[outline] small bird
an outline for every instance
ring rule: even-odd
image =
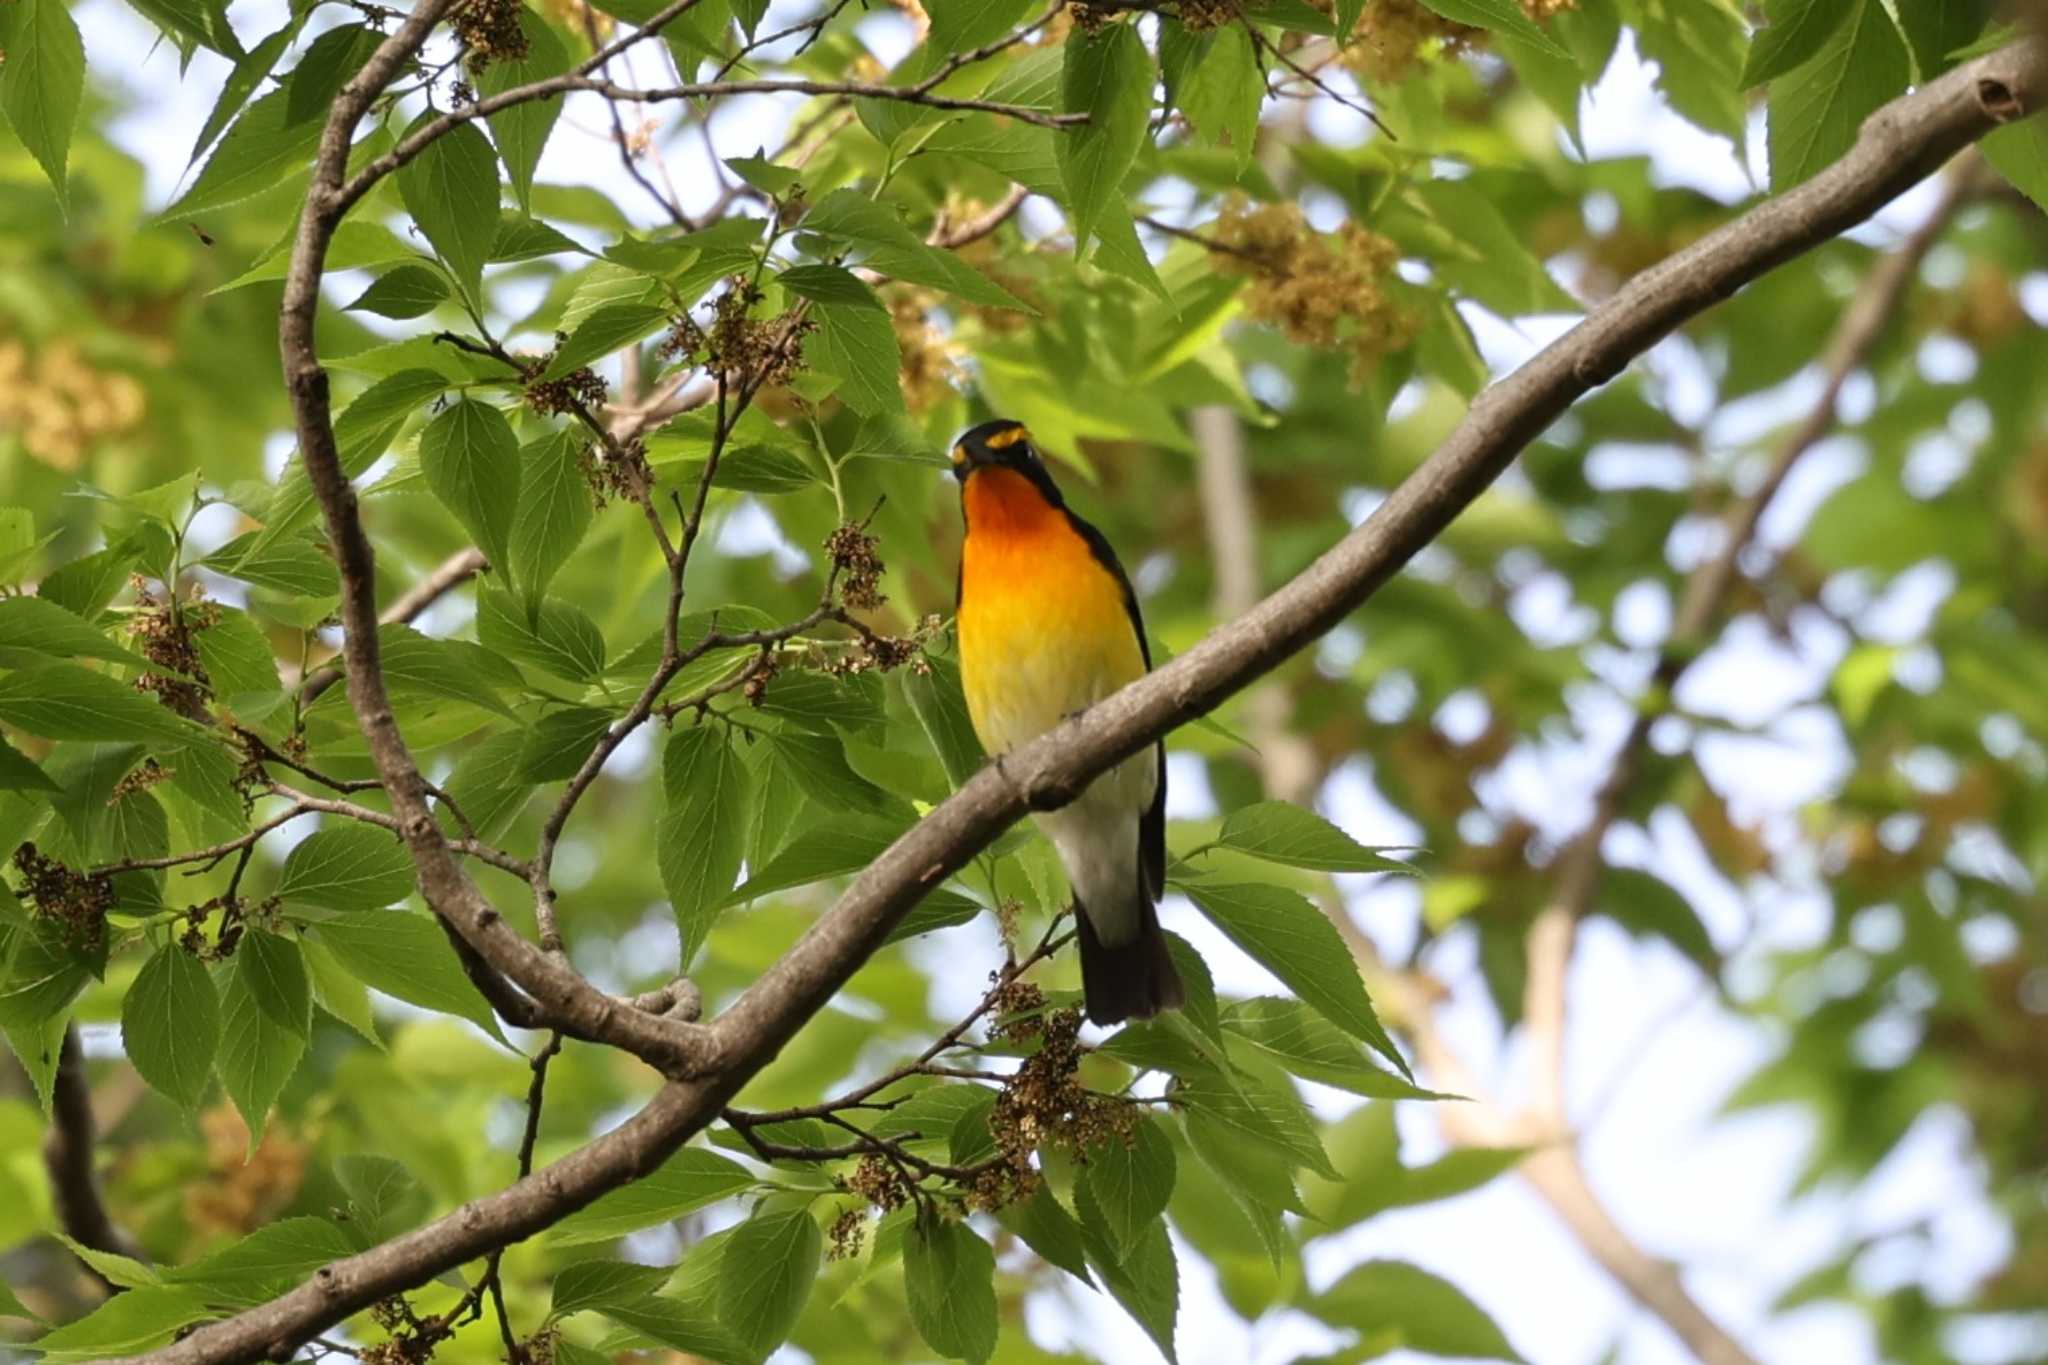
[[[1133,589],[1111,546],[1098,530],[1069,510],[1023,424],[997,419],[964,432],[951,451],[966,527],[957,590],[957,626],[965,697],[975,731],[987,751],[996,758],[1042,734],[1149,671],[1149,651]],[[1164,883],[1166,778],[1163,743],[1127,759],[1097,778],[1070,805],[1034,817],[1060,856],[1074,893],[1087,1015],[1104,1026],[1181,1005],[1184,994],[1156,914]]]

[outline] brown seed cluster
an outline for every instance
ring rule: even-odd
[[[591,410],[601,406],[608,396],[608,383],[588,367],[580,367],[554,379],[544,380],[538,377],[547,368],[545,360],[528,371],[532,377],[524,386],[523,397],[526,404],[537,413],[546,416],[555,416]]]
[[[1484,38],[1484,30],[1443,18],[1417,0],[1373,0],[1365,8],[1343,51],[1344,64],[1369,82],[1394,83],[1410,75],[1422,60],[1431,56],[1454,57],[1476,46]],[[1331,7],[1319,2],[1317,7],[1329,12]]]
[[[237,897],[220,896],[192,906],[184,916],[186,925],[179,938],[180,947],[202,961],[213,962],[225,960],[232,956],[246,928],[244,913],[245,903]],[[251,915],[258,920],[272,919],[281,903],[275,896],[248,906]],[[214,941],[209,943],[204,932],[205,919],[216,910],[222,915]]]
[[[1078,1155],[1113,1138],[1128,1141],[1137,1124],[1135,1108],[1123,1099],[1087,1090],[1076,1077],[1083,1050],[1077,1038],[1082,1017],[1077,1009],[1065,1008],[1036,1016],[1041,1046],[1008,1078],[991,1114],[990,1127],[1000,1151],[1022,1186],[1032,1150],[1052,1146]]]
[[[1115,5],[1090,3],[1090,0],[1075,0],[1064,12],[1071,20],[1072,24],[1091,36],[1095,35],[1110,23],[1115,21],[1120,11]]]
[[[145,417],[145,389],[129,375],[94,368],[71,341],[57,341],[32,354],[20,340],[0,341],[0,432],[15,433],[30,456],[61,471],[76,471],[97,443],[136,429]]]
[[[932,290],[900,288],[888,291],[887,302],[900,352],[899,380],[906,406],[911,415],[920,415],[952,395],[961,376],[960,351],[930,319],[929,311],[937,299]]]
[[[1191,32],[1204,32],[1229,25],[1238,19],[1241,10],[1235,0],[1180,0],[1176,12],[1182,25]]]
[[[858,1256],[864,1243],[867,1224],[867,1210],[861,1207],[851,1207],[840,1213],[828,1230],[826,1256],[827,1261],[847,1260]]]
[[[144,791],[172,777],[176,770],[162,766],[154,757],[149,757],[118,780],[110,795],[107,805],[111,808],[130,795]]]
[[[136,651],[170,673],[145,672],[133,682],[137,690],[156,694],[165,706],[190,719],[204,720],[212,695],[211,682],[203,666],[193,637],[219,622],[220,607],[203,599],[195,585],[190,601],[181,604],[174,601],[174,589],[167,589],[161,600],[152,594],[145,578],[135,574],[130,581],[139,601],[126,626]]]
[[[914,1197],[913,1187],[898,1164],[878,1153],[871,1152],[861,1157],[853,1172],[845,1178],[847,1189],[867,1200],[869,1204],[886,1212],[902,1206]]]
[[[997,1022],[991,1029],[992,1036],[1006,1041],[1019,1042],[1038,1037],[1043,1029],[1044,992],[1037,984],[1023,979],[1014,979],[999,987],[995,993],[992,1013]],[[1005,902],[1015,913],[1017,902]]]
[[[104,939],[106,914],[115,902],[115,891],[110,877],[77,872],[56,859],[46,857],[33,842],[24,842],[15,849],[13,863],[25,880],[21,893],[30,899],[37,914],[60,925],[67,944],[79,949],[95,949]]]
[[[596,509],[602,511],[610,500],[637,501],[652,484],[652,472],[647,462],[644,445],[637,438],[622,444],[615,455],[605,455],[594,445],[585,445],[576,456],[578,468],[590,490]]]
[[[1294,203],[1256,204],[1235,195],[1225,206],[1211,233],[1216,264],[1227,271],[1251,277],[1245,309],[1253,319],[1275,326],[1299,345],[1349,350],[1353,383],[1362,382],[1384,355],[1409,345],[1417,329],[1417,319],[1391,296],[1386,284],[1400,253],[1390,240],[1348,221],[1334,234],[1321,234],[1310,227]]]
[[[529,53],[529,41],[520,24],[521,0],[465,0],[451,16],[451,25],[464,49],[465,62],[471,73],[481,73],[495,62],[515,62],[523,60]]]
[[[851,610],[872,611],[882,606],[887,599],[879,589],[879,580],[886,567],[878,552],[878,540],[866,531],[864,523],[845,523],[831,532],[822,544],[838,574],[839,592],[842,603]]]
[[[743,376],[758,388],[785,385],[802,367],[801,339],[816,329],[813,321],[786,313],[763,318],[752,317],[752,308],[762,300],[762,294],[744,275],[729,278],[727,288],[711,302],[712,322],[707,329],[686,314],[675,316],[657,352],[663,360],[702,366],[709,371]]]

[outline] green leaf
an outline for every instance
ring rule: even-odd
[[[270,1020],[303,1038],[310,1038],[312,1003],[310,982],[298,941],[259,929],[251,929],[243,934],[235,953],[237,967],[260,1011]]]
[[[594,514],[590,491],[578,462],[584,443],[567,430],[543,434],[522,448],[521,497],[509,536],[510,570],[528,604],[538,602],[562,565],[566,563],[586,535]]]
[[[686,1147],[675,1153],[650,1175],[609,1193],[555,1225],[548,1235],[549,1242],[569,1246],[608,1241],[669,1221],[752,1186],[756,1178],[736,1161],[702,1148]]]
[[[926,656],[926,670],[908,669],[901,674],[904,694],[953,785],[956,789],[980,770],[986,760],[966,707],[958,666],[950,659]]]
[[[1426,1090],[1371,1063],[1355,1040],[1299,1001],[1274,997],[1259,997],[1230,1003],[1223,1013],[1223,1026],[1297,1076],[1369,1098],[1390,1099],[1444,1099],[1457,1098]]]
[[[114,1285],[124,1289],[137,1289],[158,1286],[164,1283],[163,1276],[154,1268],[132,1257],[87,1246],[66,1234],[58,1232],[51,1234],[90,1268]]]
[[[228,123],[243,107],[252,93],[270,74],[303,27],[304,14],[296,14],[281,27],[261,40],[238,60],[226,79],[188,158],[188,163],[197,161],[213,143]]]
[[[758,151],[756,155],[725,158],[723,163],[749,185],[773,197],[785,196],[790,189],[799,183],[800,173],[797,169],[776,164]]]
[[[1066,130],[1054,145],[1065,186],[1077,251],[1087,242],[1106,203],[1120,196],[1122,182],[1145,140],[1154,79],[1152,59],[1132,24],[1110,23],[1094,36],[1078,25],[1066,39],[1060,103],[1064,112],[1088,114],[1088,124]]]
[[[470,703],[510,718],[514,715],[493,689],[489,676],[510,668],[505,661],[482,646],[465,641],[429,638],[403,624],[389,623],[378,628],[380,658],[387,683],[397,692],[410,692]]]
[[[1919,80],[1925,82],[1944,72],[1958,60],[1956,54],[1970,45],[1984,30],[1993,10],[1992,0],[1913,0],[1893,8],[1913,55]]]
[[[530,213],[532,187],[537,166],[562,107],[564,97],[557,95],[509,106],[487,116],[490,132],[521,210]],[[495,59],[477,79],[479,93],[487,97],[568,72],[571,64],[568,51],[550,23],[533,10],[519,10],[517,18],[528,43],[525,56],[517,60]]]
[[[1087,1187],[1089,1200],[1103,1214],[1103,1226],[1121,1255],[1136,1246],[1146,1227],[1160,1217],[1171,1197],[1176,1177],[1176,1161],[1173,1144],[1158,1123],[1148,1115],[1140,1115],[1129,1142],[1114,1137],[1086,1151],[1087,1163],[1080,1172],[1079,1183]]]
[[[890,207],[854,190],[836,190],[822,198],[805,217],[802,228],[850,248],[855,260],[873,270],[897,280],[931,286],[976,304],[1029,311],[1021,301],[948,251],[927,245]]]
[[[376,1155],[354,1154],[340,1157],[335,1164],[335,1177],[348,1198],[349,1220],[373,1246],[417,1225],[433,1209],[433,1198],[403,1164],[391,1158]]]
[[[451,405],[426,426],[420,437],[420,463],[427,481],[436,496],[469,532],[492,564],[509,563],[508,544],[521,493],[522,464],[518,443],[508,422],[496,407],[465,397]]]
[[[439,397],[451,385],[447,376],[437,371],[415,368],[399,370],[377,381],[355,398],[335,421],[335,436],[343,470],[352,478],[358,477],[388,450],[411,415],[423,405]],[[293,486],[304,486],[304,499],[310,509],[313,496],[302,465],[294,463],[292,477],[278,495],[280,502]],[[266,520],[273,526],[280,519],[275,505]]]
[[[236,697],[262,697],[276,694],[282,689],[273,648],[261,629],[247,613],[231,607],[218,607],[218,619],[194,636],[194,644],[216,697],[225,703]]]
[[[816,372],[839,381],[837,394],[847,405],[864,414],[903,411],[903,400],[898,381],[900,350],[890,315],[878,306],[818,303],[811,309],[818,329],[804,340],[805,359]]]
[[[381,1048],[384,1044],[377,1028],[367,988],[344,968],[335,957],[319,944],[302,938],[298,941],[302,960],[307,970],[314,1001],[322,1010],[354,1031],[372,1045]]]
[[[1411,872],[1411,868],[1357,842],[1336,826],[1307,808],[1280,801],[1264,801],[1240,808],[1226,816],[1216,843],[1283,865],[1330,872]]]
[[[435,141],[396,173],[399,194],[406,208],[472,301],[480,297],[481,273],[496,236],[499,219],[499,180],[496,159],[488,139],[471,123],[463,123]],[[424,112],[407,131],[410,135],[437,115]]]
[[[568,707],[548,712],[525,733],[515,772],[516,779],[524,783],[539,783],[566,779],[574,776],[610,725],[613,713],[597,708]]]
[[[1297,893],[1278,886],[1197,882],[1179,887],[1213,924],[1305,1001],[1345,1031],[1371,1045],[1408,1076],[1408,1066],[1375,1015],[1353,957],[1328,919],[1309,901]]]
[[[67,169],[68,153],[82,97],[85,61],[81,34],[62,0],[17,0],[6,35],[7,60],[0,68],[0,107],[19,140],[41,166],[55,190],[60,207],[68,205]]]
[[[872,288],[843,267],[826,264],[792,266],[776,276],[776,281],[789,291],[819,303],[864,308],[886,313],[886,309]]]
[[[0,1282],[0,1317],[15,1318],[40,1324],[44,1321],[21,1302],[12,1289]]]
[[[32,665],[39,661],[32,657],[10,662],[7,655],[15,651],[61,659],[84,657],[100,659],[147,669],[147,660],[115,643],[80,616],[42,597],[11,597],[0,600],[0,666]]]
[[[590,313],[560,347],[544,372],[544,379],[556,379],[637,342],[667,324],[670,315],[667,307],[634,302],[605,303]]]
[[[585,1310],[632,1304],[648,1297],[670,1277],[672,1267],[643,1265],[612,1261],[594,1260],[568,1265],[558,1273],[554,1281],[549,1316],[557,1319]]]
[[[320,922],[315,928],[316,938],[351,972],[369,986],[417,1007],[465,1018],[502,1043],[503,1037],[491,1008],[469,980],[438,922],[432,916],[401,911],[374,910],[354,912]]]
[[[995,1215],[1002,1225],[1021,1239],[1044,1260],[1092,1287],[1095,1282],[1088,1270],[1082,1232],[1074,1219],[1045,1183],[1041,1182],[1029,1199],[1001,1210]]]
[[[822,1259],[822,1237],[817,1224],[806,1210],[757,1214],[735,1229],[720,1261],[716,1293],[719,1320],[760,1358],[786,1340],[809,1296]]]
[[[1313,1121],[1299,1097],[1283,1084],[1269,1085],[1245,1071],[1231,1075],[1211,1070],[1187,1072],[1176,1079],[1172,1093],[1186,1109],[1205,1115],[1268,1147],[1274,1152],[1329,1179],[1338,1175],[1322,1146]]]
[[[1598,908],[1637,937],[1652,936],[1664,939],[1713,979],[1718,979],[1722,961],[1706,928],[1689,901],[1671,885],[1650,873],[1630,868],[1609,868],[1602,872]]]
[[[156,1090],[191,1110],[205,1094],[220,1041],[221,1015],[217,991],[205,967],[174,942],[161,948],[147,961],[122,1002],[123,1046],[139,1074]]]
[[[38,765],[0,738],[0,791],[59,790],[58,785]]]
[[[25,731],[51,739],[77,739],[97,742],[123,739],[183,746],[203,740],[206,732],[109,676],[72,664],[60,663],[18,670],[0,678],[0,719]]]
[[[501,834],[528,802],[535,784],[517,775],[526,752],[524,735],[517,731],[497,734],[471,748],[458,760],[455,770],[442,785],[472,823],[479,837],[491,840]],[[462,827],[444,807],[442,823],[450,831],[458,830]]]
[[[334,562],[306,532],[272,537],[265,532],[252,532],[234,538],[201,561],[203,566],[291,598],[332,598],[339,594],[339,578]]]
[[[854,814],[840,814],[803,830],[762,868],[755,870],[748,880],[724,899],[727,908],[775,892],[860,870],[874,860],[906,827],[899,822]]]
[[[303,1057],[306,1043],[298,1034],[270,1019],[259,1006],[244,973],[232,962],[217,968],[214,980],[220,991],[221,1041],[215,1069],[249,1129],[248,1151],[253,1153],[262,1140],[270,1110]]]
[[[346,306],[346,311],[365,311],[396,320],[416,318],[430,312],[448,297],[449,289],[444,276],[427,266],[407,264],[391,269],[374,281],[351,303]]]
[[[940,51],[951,54],[977,48],[1001,38],[1016,27],[1031,7],[1031,0],[945,0],[930,11],[930,29],[928,41]]]
[[[988,1244],[964,1223],[949,1221],[923,1210],[906,1232],[903,1249],[906,1300],[910,1318],[925,1343],[942,1358],[980,1362],[987,1360],[994,1350],[998,1332],[994,1253]]]
[[[1398,1261],[1377,1260],[1360,1264],[1309,1303],[1310,1310],[1329,1324],[1354,1329],[1377,1341],[1431,1355],[1519,1362],[1521,1358],[1491,1319],[1456,1286],[1418,1267]]]
[[[702,725],[673,731],[663,753],[663,807],[657,831],[657,854],[662,884],[672,903],[682,941],[680,961],[686,969],[708,937],[719,909],[737,881],[746,846],[752,802],[750,773],[735,750],[724,726]]]
[[[1904,90],[1910,78],[1910,62],[1906,47],[1880,0],[1850,0],[1851,11],[1813,58],[1773,82],[1770,91],[1768,119],[1769,158],[1773,190],[1784,191],[1839,159],[1854,143],[1863,119]]]
[[[1190,34],[1176,22],[1162,22],[1160,43],[1162,67],[1167,74],[1172,101],[1209,144],[1230,147],[1240,168],[1247,164],[1254,150],[1260,111],[1266,88],[1248,25],[1229,25],[1198,36]],[[1170,53],[1181,58],[1177,72]]]
[[[1455,22],[1510,35],[1554,57],[1568,61],[1572,60],[1571,55],[1539,25],[1533,21],[1515,0],[1422,0],[1426,7]]]
[[[237,1302],[256,1303],[302,1280],[324,1266],[349,1255],[358,1249],[339,1225],[324,1217],[296,1216],[270,1223],[236,1242],[193,1263],[167,1271],[166,1279],[172,1284],[189,1284],[226,1294]]]
[[[146,1351],[169,1342],[182,1328],[213,1315],[202,1292],[188,1287],[153,1286],[130,1290],[110,1298],[86,1315],[39,1338],[32,1345],[50,1365],[72,1362],[99,1361]]]
[[[606,649],[602,634],[584,611],[569,603],[553,599],[541,600],[530,618],[509,592],[488,587],[478,593],[478,636],[486,648],[536,666],[561,678],[579,682],[593,681],[605,671]]]
[[[1994,131],[1979,144],[1983,154],[1996,170],[2037,205],[2048,211],[2048,115],[2037,114],[2016,124]]]
[[[1135,1244],[1120,1256],[1103,1231],[1104,1217],[1083,1188],[1075,1187],[1075,1211],[1088,1256],[1102,1283],[1147,1334],[1171,1365],[1178,1365],[1174,1341],[1179,1299],[1177,1261],[1163,1218],[1148,1223]]]
[[[341,911],[369,909],[393,904],[412,893],[415,877],[412,861],[402,842],[388,830],[354,821],[318,830],[295,846],[287,857],[276,894],[285,900]]]
[[[1828,38],[1839,28],[1854,7],[1835,0],[1768,0],[1764,7],[1767,23],[1754,35],[1741,77],[1743,89],[1766,82],[1814,58]]]
[[[0,1025],[12,1030],[26,1030],[42,1025],[67,1007],[94,972],[94,963],[66,943],[62,926],[38,920],[28,931],[18,931],[11,959],[5,963],[5,975],[0,977]]]

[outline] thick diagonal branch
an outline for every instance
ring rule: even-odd
[[[1756,208],[1637,278],[1572,331],[1481,397],[1448,441],[1365,522],[1293,581],[1180,657],[1005,760],[1006,775],[984,770],[907,832],[856,879],[834,907],[712,1027],[705,1072],[664,1086],[646,1108],[618,1128],[533,1175],[386,1244],[323,1268],[309,1283],[233,1318],[205,1325],[142,1359],[176,1365],[253,1359],[291,1347],[381,1298],[548,1226],[617,1186],[645,1174],[704,1126],[860,966],[915,903],[1031,807],[1058,804],[1103,771],[1253,681],[1356,609],[1490,484],[1522,448],[1575,401],[1676,327],[1763,273],[1857,223],[1986,131],[2048,104],[2048,49],[2031,40],[1972,61],[1877,112],[1843,159],[1796,190]],[[313,357],[310,326],[320,263],[332,224],[334,175],[367,96],[396,66],[388,43],[345,94],[328,131],[287,299],[286,366],[304,450],[311,435],[322,439],[330,487],[346,498],[346,526],[360,544],[352,491],[336,480],[324,376]],[[381,763],[398,739],[387,709],[359,703]],[[412,848],[422,867],[447,851],[423,840]],[[417,14],[392,41],[423,38]],[[429,24],[446,0],[428,0]]]

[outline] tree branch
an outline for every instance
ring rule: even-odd
[[[1261,675],[1349,614],[1448,524],[1559,414],[1674,328],[1778,264],[1854,225],[1972,140],[2048,101],[2048,48],[2031,40],[1972,61],[1876,112],[1842,160],[1791,192],[1764,203],[1637,278],[1566,335],[1480,397],[1454,434],[1362,524],[1293,581],[1165,666],[976,776],[882,853],[821,920],[707,1030],[635,1032],[631,1041],[684,1062],[692,1078],[668,1082],[634,1118],[532,1176],[374,1249],[326,1266],[305,1285],[140,1358],[170,1365],[250,1359],[289,1348],[378,1299],[545,1227],[608,1191],[646,1174],[706,1124],[859,967],[919,898],[1028,810],[1060,805],[1095,776]],[[352,701],[389,786],[431,903],[469,916],[474,896],[428,815],[375,668],[374,619],[361,593],[372,572],[353,497],[335,456],[325,382],[311,342],[320,264],[344,202],[337,196],[350,131],[373,92],[419,44],[449,0],[427,0],[335,101],[288,280],[281,334],[299,434],[344,570]],[[533,974],[536,966],[473,923],[466,937]],[[581,980],[562,1005],[581,1007],[594,992]]]
[[[101,1197],[95,1169],[97,1130],[81,1044],[75,1024],[66,1027],[52,1087],[52,1119],[42,1149],[58,1222],[74,1241],[94,1250],[129,1256],[138,1252],[113,1221]],[[94,1269],[91,1275],[113,1294],[120,1288]]]
[[[381,624],[411,623],[449,591],[465,582],[488,566],[480,549],[471,547],[456,552],[393,602],[377,617]],[[305,678],[301,693],[302,703],[310,704],[342,677],[341,668],[330,664],[313,671]]]

